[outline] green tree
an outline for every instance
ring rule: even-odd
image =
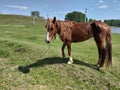
[[[40,16],[40,12],[38,11],[32,11],[31,14],[32,17],[39,17]]]
[[[35,18],[39,17],[40,14],[39,11],[33,11],[32,10],[31,15],[33,18],[32,22],[33,20],[33,24],[35,24]]]
[[[84,22],[85,20],[85,14],[80,12],[74,11],[73,12],[67,13],[65,16],[65,20],[69,20],[79,22]],[[87,18],[87,20],[88,20],[88,19]]]
[[[89,21],[90,22],[94,21],[95,19],[90,18]]]

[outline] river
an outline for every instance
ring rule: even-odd
[[[111,27],[111,29],[112,33],[116,33],[120,34],[120,27]]]

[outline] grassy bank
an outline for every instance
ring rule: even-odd
[[[120,35],[118,34],[112,34],[113,52],[113,66],[109,68],[105,68],[105,67],[100,71],[99,71],[95,69],[95,65],[97,62],[97,49],[93,39],[84,42],[73,44],[72,45],[72,49],[74,61],[74,64],[70,65],[67,65],[68,58],[67,57],[64,61],[61,57],[61,52],[60,47],[61,49],[62,43],[57,35],[57,37],[55,41],[54,41],[49,45],[46,44],[44,40],[45,40],[45,36],[46,32],[43,25],[36,25],[27,27],[19,26],[19,27],[8,25],[10,26],[0,26],[0,89],[3,90],[119,90],[120,88],[120,51],[119,53],[120,45]],[[67,48],[66,50],[66,56],[67,54]]]
[[[4,14],[0,14],[0,25],[2,25],[7,26],[5,25],[9,26],[8,25],[16,26],[14,25],[20,25],[18,26],[23,25],[28,26],[33,24],[33,18],[30,16],[16,15],[11,15],[7,14],[9,15]],[[34,20],[35,24],[35,25],[39,25],[44,23],[45,21],[43,17],[42,17],[35,18],[35,22]]]

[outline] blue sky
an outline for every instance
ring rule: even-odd
[[[66,13],[74,11],[79,11],[84,13],[86,8],[88,9],[87,13],[87,17],[90,18],[96,19],[96,20],[113,19],[120,19],[120,0],[0,0],[0,13],[3,14],[12,14],[27,15],[31,16],[31,11],[32,11],[36,10],[40,12],[40,15],[46,18],[48,13],[50,18],[53,18],[55,16],[59,19],[64,20]]]

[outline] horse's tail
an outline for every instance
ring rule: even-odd
[[[111,39],[111,35],[110,31],[109,31],[106,37],[106,64],[109,68],[110,65],[112,65],[112,46]]]

